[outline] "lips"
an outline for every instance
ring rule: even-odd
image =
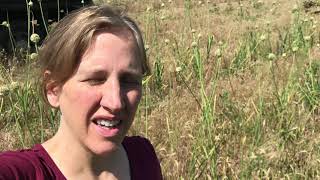
[[[92,121],[95,127],[95,131],[100,135],[104,137],[113,137],[119,134],[122,126],[122,121],[121,119],[116,117],[117,116],[112,117],[100,116],[99,117],[95,117]]]
[[[112,121],[103,119],[97,119],[99,120],[95,120],[94,123],[103,127],[108,128],[112,128],[117,126],[123,121],[119,120],[110,120]]]

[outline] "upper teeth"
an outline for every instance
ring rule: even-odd
[[[115,126],[119,124],[120,122],[120,120],[111,120],[113,121],[105,120],[99,120],[98,119],[97,124],[109,127]]]

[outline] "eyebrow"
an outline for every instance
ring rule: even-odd
[[[127,75],[136,77],[141,78],[143,77],[142,73],[134,69],[128,69],[130,70],[125,70],[120,73],[123,75]]]
[[[79,71],[79,74],[91,74],[104,75],[109,73],[103,68],[98,67],[94,67],[90,69],[87,69]],[[128,68],[130,69],[127,69],[120,71],[120,75],[126,75],[133,76],[141,78],[143,77],[143,74],[139,71],[133,68]]]
[[[92,68],[90,69],[81,70],[80,69],[79,74],[105,74],[106,73],[105,70],[104,70],[101,68]]]

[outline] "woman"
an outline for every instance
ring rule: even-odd
[[[149,72],[142,37],[137,25],[129,18],[117,11],[107,6],[91,6],[72,13],[59,22],[46,39],[39,53],[39,59],[41,63],[41,77],[43,96],[50,106],[60,109],[61,114],[60,125],[56,135],[42,144],[35,145],[32,149],[15,152],[5,152],[0,155],[0,179],[102,179],[148,179],[153,180],[162,179],[160,166],[153,148],[147,139],[139,137],[125,137],[132,123],[142,94],[142,77]]]

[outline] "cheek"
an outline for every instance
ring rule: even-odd
[[[91,89],[86,88],[79,86],[74,86],[74,87],[71,91],[67,91],[64,95],[67,102],[69,102],[66,104],[73,104],[73,107],[78,108],[91,106],[95,104],[98,100],[100,96],[98,92]]]
[[[131,108],[135,110],[137,107],[140,101],[142,95],[141,88],[140,89],[132,90],[127,92],[126,94],[128,101],[129,104]]]
[[[80,92],[78,93],[80,94],[77,98],[76,96],[76,100],[81,101],[81,103],[85,104],[89,104],[100,103],[97,101],[100,101],[101,97],[101,93],[98,92],[100,91],[97,91],[89,89],[84,89]]]

